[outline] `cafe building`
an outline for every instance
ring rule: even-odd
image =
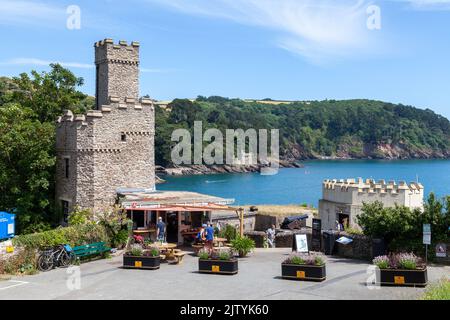
[[[188,244],[192,242],[203,224],[212,221],[212,216],[213,212],[227,211],[234,212],[239,216],[243,215],[240,209],[229,207],[235,200],[211,196],[193,192],[177,191],[158,191],[150,192],[122,191],[118,193],[121,205],[127,212],[127,217],[133,221],[133,233],[152,240],[156,240],[156,224],[160,216],[166,225],[166,241],[170,243],[184,244]]]

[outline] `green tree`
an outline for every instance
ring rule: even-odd
[[[42,123],[36,119],[32,110],[21,107],[17,104],[10,104],[0,107],[0,208],[17,213],[17,225],[18,233],[41,231],[49,228],[52,220],[54,187],[53,179],[55,162],[54,149],[55,134],[53,125],[49,123]]]

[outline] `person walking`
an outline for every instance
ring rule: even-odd
[[[157,229],[157,241],[164,242],[165,240],[165,236],[166,226],[164,222],[162,221],[162,217],[160,217],[158,218]]]
[[[206,247],[210,252],[213,248],[214,234],[214,229],[212,223],[210,223],[205,230],[206,246]]]
[[[275,235],[276,237],[275,225],[271,225],[267,231],[266,231],[269,248],[275,248]]]

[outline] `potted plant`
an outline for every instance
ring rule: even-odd
[[[238,237],[235,239],[231,241],[231,247],[237,252],[238,252],[240,258],[246,257],[255,247],[255,243],[254,240],[244,236],[245,237]]]
[[[209,251],[205,249],[201,249],[198,254],[199,258],[199,273],[207,273],[220,274],[233,275],[238,273],[238,260],[233,256],[232,252],[228,250],[214,251]]]
[[[388,256],[379,256],[373,259],[373,264],[377,266],[379,270],[376,273],[377,284],[383,285],[404,286],[416,286],[425,287],[428,282],[426,265],[424,265],[418,257],[412,253],[393,253]]]
[[[326,278],[326,265],[325,258],[321,254],[315,253],[311,253],[307,254],[293,254],[288,257],[282,264],[282,278],[289,279],[303,280],[310,281],[324,281]]]
[[[160,253],[159,249],[155,247],[151,247],[151,248],[147,250],[143,250],[141,245],[136,244],[131,247],[131,249],[126,252],[123,257],[123,268],[144,269],[148,269],[152,270],[160,268]]]

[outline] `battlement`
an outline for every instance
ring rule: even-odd
[[[366,193],[371,194],[379,193],[380,194],[396,194],[409,191],[411,193],[422,193],[424,188],[423,185],[417,182],[412,182],[408,183],[404,181],[397,182],[392,180],[387,182],[384,180],[380,180],[376,181],[373,179],[365,179],[360,178],[356,179],[339,179],[341,180],[333,179],[327,179],[323,181],[323,190],[335,190],[339,192],[350,192],[357,191],[358,194]]]
[[[134,98],[126,98],[123,104],[118,97],[110,97],[110,104],[106,105],[102,105],[99,110],[88,110],[86,114],[76,114],[75,116],[71,110],[65,110],[62,116],[59,116],[56,121],[60,126],[66,123],[71,123],[69,124],[78,123],[87,124],[86,120],[90,118],[102,118],[105,114],[109,114],[115,108],[123,110],[143,110],[143,107],[153,107],[153,101],[148,98],[143,98],[139,99],[139,102],[136,102]]]
[[[104,40],[96,42],[94,46],[95,48],[95,64],[99,64],[107,62],[110,63],[124,64],[135,65],[139,65],[139,43],[134,41],[129,44],[125,41],[122,40],[116,45],[112,39],[104,39]]]
[[[105,39],[95,43],[96,87],[96,109],[100,109],[102,105],[114,102],[113,100],[117,100],[128,103],[129,102],[124,100],[138,100],[139,94],[139,43],[134,41],[130,44],[126,41],[121,40],[117,44],[111,39]]]

